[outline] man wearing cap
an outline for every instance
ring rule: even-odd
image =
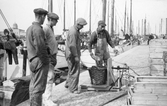
[[[43,27],[45,33],[46,39],[47,44],[48,44],[50,55],[50,61],[51,59],[49,66],[49,70],[48,74],[47,83],[46,87],[45,92],[43,95],[43,102],[45,105],[46,106],[57,106],[51,99],[52,89],[54,78],[54,68],[57,63],[57,58],[56,58],[58,50],[58,44],[55,38],[53,26],[55,26],[57,23],[59,18],[57,14],[53,13],[48,13],[47,16],[48,22],[44,27],[44,29]]]
[[[108,48],[108,44],[113,48],[114,48],[114,52],[115,51],[117,51],[114,47],[115,47],[113,41],[111,39],[107,30],[105,30],[105,27],[106,25],[104,21],[100,20],[98,23],[98,27],[92,34],[89,41],[88,46],[89,51],[92,58],[96,61],[96,65],[99,66],[107,66],[107,59],[111,57],[110,56]],[[94,53],[96,54],[93,54],[92,49],[92,45],[94,45],[95,49]]]
[[[66,43],[65,54],[68,65],[68,74],[65,86],[71,93],[75,93],[77,94],[79,93],[78,90],[79,77],[80,71],[80,58],[81,54],[80,52],[81,44],[80,33],[80,29],[81,29],[87,24],[86,20],[82,18],[78,18],[75,25],[70,28],[67,36]]]
[[[47,78],[49,67],[49,55],[47,49],[45,38],[45,34],[43,30],[41,25],[42,25],[48,12],[45,10],[41,8],[36,8],[38,9],[34,9],[35,16],[35,20],[29,28],[27,29],[26,34],[26,41],[28,56],[29,63],[31,74],[31,78],[29,87],[30,105],[31,106],[42,106],[42,94],[44,93],[46,86]]]

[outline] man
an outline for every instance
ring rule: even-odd
[[[42,106],[42,94],[44,93],[46,86],[47,78],[49,67],[49,57],[46,44],[45,38],[45,34],[43,30],[41,25],[42,25],[48,12],[45,10],[41,8],[36,8],[38,9],[34,9],[35,16],[35,20],[29,28],[27,29],[26,34],[26,42],[28,55],[28,59],[30,63],[29,65],[30,67],[31,75],[31,79],[29,87],[30,99],[30,106]]]
[[[46,88],[44,95],[43,93],[43,98],[45,106],[57,106],[57,105],[53,103],[51,99],[52,89],[54,78],[54,73],[53,73],[55,65],[57,64],[57,60],[56,58],[58,50],[58,44],[55,38],[53,27],[54,26],[57,24],[59,18],[57,14],[53,13],[48,13],[47,18],[48,16],[48,22],[44,28],[45,35],[46,37],[46,41],[48,45],[50,54],[50,58],[51,62],[49,65],[49,69]]]
[[[15,34],[14,34],[12,29],[10,29],[10,34],[9,32],[6,28],[4,31],[4,35],[6,36],[6,41],[4,43],[4,48],[6,51],[7,52],[9,65],[13,64],[12,63],[12,57],[14,60],[15,64],[19,64],[18,59],[17,52],[17,48],[15,47],[19,46],[20,42],[19,44],[18,40],[15,39],[17,39]]]
[[[98,27],[96,31],[93,32],[90,38],[90,40],[88,44],[88,47],[91,57],[96,60],[96,65],[99,66],[107,66],[107,59],[111,57],[110,56],[108,49],[108,44],[113,48],[114,48],[114,53],[115,52],[117,51],[114,47],[115,47],[114,44],[111,39],[107,30],[105,30],[105,27],[106,25],[104,21],[100,20],[98,23]],[[94,45],[95,49],[95,55],[93,54],[92,49],[92,45]]]
[[[72,93],[78,94],[79,93],[78,90],[78,86],[80,70],[80,57],[81,55],[80,50],[81,46],[80,31],[87,23],[85,19],[81,18],[78,18],[75,25],[70,28],[67,36],[66,43],[65,54],[68,65],[68,74],[66,82],[65,87],[69,89],[68,90]]]

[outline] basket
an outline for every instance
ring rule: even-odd
[[[107,68],[103,66],[103,67],[92,66],[92,67],[87,70],[89,70],[89,74],[91,79],[91,84],[94,85],[102,85],[106,84],[107,78]]]

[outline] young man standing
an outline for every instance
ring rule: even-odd
[[[51,97],[52,93],[52,89],[54,78],[54,67],[55,67],[57,63],[57,59],[56,55],[57,57],[58,48],[58,44],[55,38],[54,31],[53,27],[56,26],[57,23],[59,18],[57,14],[53,13],[48,13],[47,18],[48,16],[47,20],[48,18],[48,22],[44,28],[43,28],[45,33],[46,41],[47,44],[49,48],[50,56],[49,55],[51,62],[50,60],[49,69],[46,88],[44,95],[43,93],[43,102],[45,105],[46,106],[58,106],[52,101]]]
[[[30,67],[31,75],[31,79],[29,87],[30,105],[31,106],[42,106],[42,94],[44,93],[46,86],[47,78],[49,67],[49,57],[46,44],[45,38],[45,34],[43,30],[41,25],[42,25],[48,12],[45,10],[41,8],[36,8],[38,9],[34,9],[35,16],[35,20],[32,24],[27,30],[26,33],[26,42],[28,55],[28,59],[30,63],[29,65]]]
[[[68,65],[68,74],[66,82],[65,87],[68,88],[71,93],[75,93],[77,94],[79,93],[78,90],[79,77],[80,71],[80,58],[81,54],[80,52],[81,44],[80,31],[84,26],[85,25],[87,24],[86,20],[82,18],[78,18],[75,25],[70,28],[68,33],[66,41],[66,45],[65,54]]]

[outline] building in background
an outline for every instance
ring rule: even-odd
[[[25,30],[21,29],[19,29],[17,23],[14,23],[13,26],[13,31],[17,37],[22,37],[26,35],[26,34]]]
[[[18,38],[23,39],[25,38],[26,34],[25,30],[21,29],[19,29],[17,23],[14,23],[12,28],[13,30],[13,31]],[[4,35],[3,31],[0,31],[0,35],[3,36],[4,36]]]

